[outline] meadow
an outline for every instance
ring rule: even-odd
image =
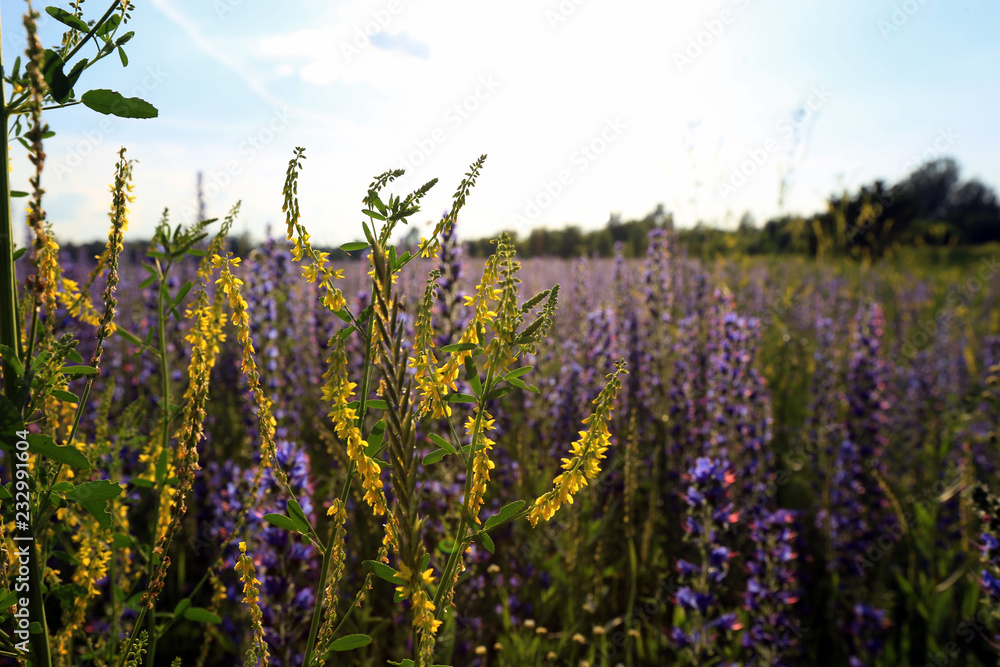
[[[467,257],[460,242],[465,202],[489,171],[485,155],[474,161],[426,237],[408,247],[392,240],[428,216],[420,207],[435,180],[409,193],[396,191],[400,170],[377,174],[359,201],[359,241],[340,247],[353,259],[336,261],[309,240],[313,222],[300,216],[298,177],[308,167],[305,148],[291,150],[284,183],[274,185],[274,208],[285,228],[243,252],[229,234],[239,219],[239,202],[223,217],[178,226],[166,211],[148,242],[128,237],[134,166],[123,147],[110,176],[108,243],[99,255],[61,247],[44,212],[42,103],[72,99],[61,64],[42,54],[28,16],[28,54],[16,131],[33,158],[26,203],[31,246],[15,248],[8,206],[0,278],[0,449],[0,662],[27,665],[371,665],[476,667],[694,665],[997,665],[1000,646],[1000,501],[994,493],[1000,455],[1000,253],[988,246],[940,261],[927,252],[898,250],[882,260],[690,256],[670,224],[649,231],[641,258],[519,259],[510,235],[499,235],[488,258]],[[128,2],[92,25],[49,12],[79,34],[65,48],[93,39],[108,55],[121,48]],[[138,100],[99,89],[83,95],[86,106],[126,118],[155,113]]]
[[[443,216],[437,258],[395,253],[396,282],[371,275],[381,260],[328,263],[303,240],[269,239],[238,262],[226,252],[222,235],[196,240],[220,222],[178,232],[164,220],[152,244],[111,250],[104,262],[51,249],[55,305],[38,315],[34,386],[45,398],[29,393],[32,495],[49,498],[36,539],[44,540],[43,602],[54,664],[139,664],[138,645],[165,664],[263,664],[304,664],[305,651],[325,640],[330,664],[410,664],[432,642],[426,664],[480,665],[845,664],[994,664],[995,543],[990,486],[996,471],[999,291],[990,255],[945,268],[782,260],[691,261],[667,229],[653,230],[642,260],[528,260],[522,268],[502,244],[488,261],[465,259],[451,212]],[[540,295],[558,283],[558,307],[545,322],[543,300],[533,306],[549,335],[521,353],[505,387],[491,388],[490,359],[507,290]],[[604,411],[605,444],[589,441],[586,422],[621,359],[617,396]],[[101,339],[101,265],[119,280],[113,335]],[[556,475],[578,469],[585,475],[549,520],[527,508],[545,508]],[[395,514],[416,524],[420,572],[404,560],[390,519]],[[472,351],[437,403],[424,359],[441,368]],[[9,595],[15,596],[18,528],[6,525]],[[44,271],[45,248],[19,258],[19,276]],[[423,627],[413,595],[447,610]],[[390,327],[368,329],[380,303],[390,303]],[[399,461],[380,451],[392,437],[410,443]],[[77,354],[101,370],[94,375],[65,359]],[[16,520],[13,498],[4,503],[5,519]],[[369,477],[356,471],[373,462],[382,470]],[[353,253],[375,258],[377,251],[349,246]],[[373,364],[375,330],[383,357]],[[449,571],[454,587],[438,598]],[[43,365],[59,353],[61,369]],[[405,462],[412,477],[395,476]]]

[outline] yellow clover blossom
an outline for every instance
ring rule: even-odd
[[[263,615],[259,603],[260,589],[261,583],[255,576],[255,569],[252,559],[247,554],[247,546],[245,542],[240,542],[239,547],[240,552],[234,569],[240,574],[240,578],[243,584],[243,602],[249,606],[251,615],[251,622],[254,634],[253,643],[247,654],[247,664],[261,664],[265,665],[269,664],[269,654],[262,623]]]
[[[607,427],[617,392],[621,385],[618,375],[626,372],[624,361],[620,361],[613,372],[608,375],[609,381],[594,402],[596,407],[593,413],[582,421],[590,428],[586,431],[579,431],[580,439],[571,444],[570,457],[562,459],[562,467],[565,471],[553,479],[553,489],[537,498],[529,513],[528,518],[532,526],[536,526],[539,520],[549,521],[563,504],[572,504],[574,495],[599,474],[600,461],[604,459],[607,449],[610,444],[610,434]]]
[[[328,415],[333,421],[336,434],[345,441],[348,456],[356,466],[365,490],[364,498],[376,515],[383,515],[386,511],[386,503],[381,476],[381,468],[378,462],[366,454],[367,442],[362,439],[360,430],[356,424],[357,412],[349,404],[353,398],[356,384],[348,379],[348,371],[345,341],[336,337],[330,341],[331,351],[327,359],[329,369],[324,373],[323,399],[331,403],[331,409]]]
[[[467,507],[477,523],[481,523],[478,516],[490,477],[490,471],[495,468],[495,464],[489,457],[489,453],[495,442],[485,435],[488,431],[495,430],[494,417],[484,410],[479,416],[479,406],[477,406],[475,415],[469,418],[465,426],[466,432],[470,435],[473,453],[473,479]],[[478,420],[479,428],[475,428]]]

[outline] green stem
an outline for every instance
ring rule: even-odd
[[[18,358],[22,358],[21,340],[17,310],[17,281],[13,256],[14,237],[10,206],[10,174],[7,166],[9,162],[9,151],[7,138],[9,113],[6,103],[6,91],[3,79],[6,75],[2,58],[2,41],[0,41],[0,126],[3,130],[3,139],[0,143],[0,161],[4,167],[0,171],[0,343],[12,349]],[[4,384],[4,392],[8,399],[13,399],[15,395],[14,370],[5,360],[3,364]]]
[[[454,571],[465,549],[466,531],[468,527],[464,511],[461,516],[454,546],[454,550],[450,554],[441,578],[441,582],[435,594],[433,602],[435,606],[435,620],[440,620],[443,613],[442,602],[453,585]],[[486,398],[492,390],[495,380],[493,369],[493,364],[490,364],[483,387],[469,444],[475,445],[478,441],[481,430]],[[470,450],[466,473],[466,484],[463,505],[468,505],[473,478],[473,466],[476,453],[474,445]]]
[[[626,634],[633,628],[633,619],[637,589],[637,556],[635,546],[634,537],[630,535],[629,542],[629,555],[630,575],[629,590],[625,622]],[[634,659],[631,641],[626,640],[625,646],[626,654],[626,663],[628,667],[634,666]]]
[[[170,404],[169,365],[166,337],[165,314],[165,298],[167,294],[167,275],[171,267],[171,261],[163,269],[157,259],[156,266],[159,275],[158,306],[158,319],[157,326],[159,345],[161,373],[161,396],[163,415],[160,457],[168,450],[170,437]],[[154,667],[156,642],[155,600],[151,600],[151,606],[148,621],[147,667]],[[156,546],[160,503],[165,485],[165,479],[158,482],[156,489],[155,507],[153,516],[150,549],[151,556]],[[150,576],[151,580],[156,569],[155,559],[150,559]],[[164,559],[168,556],[164,552],[160,557]]]
[[[303,657],[303,667],[307,667],[311,664],[322,616],[326,582],[328,576],[334,543],[338,532],[338,527],[335,523],[331,528],[331,532],[324,550],[319,580],[319,588],[310,625],[310,631]],[[363,426],[366,413],[368,396],[373,372],[371,342],[366,347],[358,412],[358,423]],[[349,466],[341,497],[341,506],[345,511],[356,466],[352,462]],[[367,321],[365,341],[370,341],[374,324],[373,314],[369,314]],[[356,330],[360,335],[361,331],[356,320],[354,320]],[[370,303],[374,303],[374,286],[370,299]]]

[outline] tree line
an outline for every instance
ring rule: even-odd
[[[811,256],[843,256],[876,259],[899,247],[977,245],[1000,241],[1000,208],[995,191],[977,179],[961,180],[956,162],[949,157],[924,163],[899,182],[891,185],[879,179],[854,191],[834,194],[827,199],[827,210],[810,216],[786,216],[773,218],[760,227],[746,214],[735,230],[725,230],[699,223],[695,227],[676,230],[677,241],[688,248],[690,254],[702,257],[733,254],[797,254]],[[513,233],[519,256],[589,257],[612,257],[619,242],[626,257],[640,256],[645,250],[648,230],[673,226],[672,218],[661,205],[641,219],[624,221],[614,214],[603,228],[587,232],[573,224],[560,229],[534,229],[523,237]],[[475,257],[489,255],[494,247],[488,238],[467,241],[468,252]]]

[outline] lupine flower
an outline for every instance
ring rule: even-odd
[[[800,595],[796,564],[797,554],[794,548],[796,535],[794,513],[787,510],[778,510],[773,512],[759,511],[750,524],[750,538],[752,545],[747,562],[748,576],[744,598],[745,607],[749,613],[749,626],[743,637],[743,646],[749,649],[765,664],[781,667],[792,650],[797,629],[792,610]]]
[[[699,557],[698,563],[679,559],[676,567],[683,585],[676,592],[675,601],[684,611],[684,621],[671,629],[671,638],[685,664],[697,665],[719,654],[719,631],[739,630],[741,626],[735,613],[721,610],[719,600],[726,590],[725,581],[729,572],[729,562],[734,555],[730,549],[721,543],[723,535],[738,518],[730,498],[730,488],[735,480],[726,459],[699,457],[686,475],[688,486],[682,496],[688,507],[684,523],[686,540],[694,543]]]

